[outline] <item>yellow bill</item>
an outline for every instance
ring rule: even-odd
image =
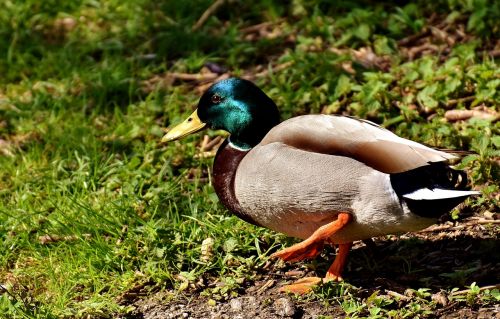
[[[188,135],[199,131],[203,129],[207,124],[202,122],[199,118],[196,109],[187,119],[180,124],[169,130],[167,134],[162,138],[161,142],[168,142],[176,140],[184,137]]]

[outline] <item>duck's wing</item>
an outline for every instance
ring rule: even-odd
[[[304,115],[287,120],[272,129],[259,144],[263,145],[278,142],[300,149],[318,153],[348,156],[384,173],[400,173],[437,162],[444,162],[458,157],[400,137],[370,121],[341,116],[317,115]]]

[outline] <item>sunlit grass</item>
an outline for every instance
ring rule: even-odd
[[[397,9],[392,3],[343,2],[337,6],[294,1],[290,6],[269,0],[250,5],[232,1],[213,15],[199,31],[191,31],[191,27],[212,1],[82,1],[8,1],[0,14],[0,227],[0,313],[9,318],[110,317],[132,310],[118,301],[120,296],[142,282],[158,289],[182,290],[203,276],[228,280],[229,293],[237,290],[241,278],[248,278],[267,261],[267,254],[283,237],[228,215],[218,202],[208,178],[212,159],[197,156],[200,135],[173,144],[159,145],[163,127],[179,122],[199,99],[191,83],[177,83],[144,91],[140,83],[170,70],[197,73],[207,60],[218,63],[237,73],[275,61],[292,63],[290,67],[255,80],[279,105],[283,118],[306,113],[344,113],[371,119],[406,137],[435,146],[472,150],[479,153],[463,161],[477,186],[487,184],[485,195],[472,204],[482,209],[494,208],[499,170],[493,159],[499,156],[498,122],[474,121],[453,124],[443,121],[444,108],[450,99],[473,95],[472,106],[498,107],[500,81],[495,60],[483,51],[498,32],[498,4],[482,1],[441,1],[431,4],[423,1]],[[455,47],[444,60],[437,56],[424,56],[408,62],[399,52],[397,40],[424,30],[429,13],[435,11],[446,19],[462,19],[473,39]],[[366,67],[354,59],[349,51],[371,45],[377,55],[391,55],[388,70]],[[282,23],[276,37],[247,39],[239,33],[240,28],[267,21]],[[213,239],[212,254],[203,255],[201,245],[208,238]],[[344,299],[345,309],[352,309],[361,301]],[[417,108],[426,108],[436,116],[431,119]],[[225,293],[209,291],[225,299]]]

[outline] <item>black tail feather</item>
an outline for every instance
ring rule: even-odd
[[[416,214],[422,217],[433,218],[438,218],[444,214],[448,213],[455,207],[466,199],[469,195],[466,196],[434,200],[414,200],[406,198],[404,200],[408,207],[411,212]]]
[[[447,163],[434,163],[405,172],[393,174],[390,175],[391,183],[398,196],[402,196],[413,192],[419,189],[426,188],[432,189],[437,188],[455,190],[468,190],[468,181],[466,173],[463,171],[453,169],[446,164]]]
[[[424,188],[435,189],[435,188],[453,190],[468,190],[468,183],[467,174],[463,171],[453,169],[444,163],[433,163],[427,166],[417,168],[403,173],[391,174],[391,185],[402,202],[404,201],[412,212],[422,217],[437,218],[448,212],[460,203],[465,200],[468,196],[430,200],[415,200],[407,198],[403,198],[403,196]]]

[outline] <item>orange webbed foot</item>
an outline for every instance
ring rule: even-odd
[[[315,257],[322,251],[324,243],[323,241],[316,241],[310,242],[306,241],[301,242],[290,247],[286,248],[271,255],[271,257],[275,258],[279,258],[285,261],[290,261],[290,262],[313,258]]]
[[[318,285],[322,282],[322,278],[316,277],[306,277],[297,281],[292,284],[283,286],[279,290],[280,292],[284,292],[297,294],[301,295],[306,294],[310,292]]]
[[[336,275],[328,273],[327,274],[324,280],[326,281],[324,282],[333,281],[340,282],[344,280],[342,276],[340,274]]]
[[[333,281],[338,282],[344,281],[341,276],[334,276],[327,274],[326,278],[314,277],[306,277],[299,280],[289,285],[286,285],[280,288],[279,287],[279,292],[293,293],[296,294],[303,295],[313,291],[313,289],[322,283]]]

